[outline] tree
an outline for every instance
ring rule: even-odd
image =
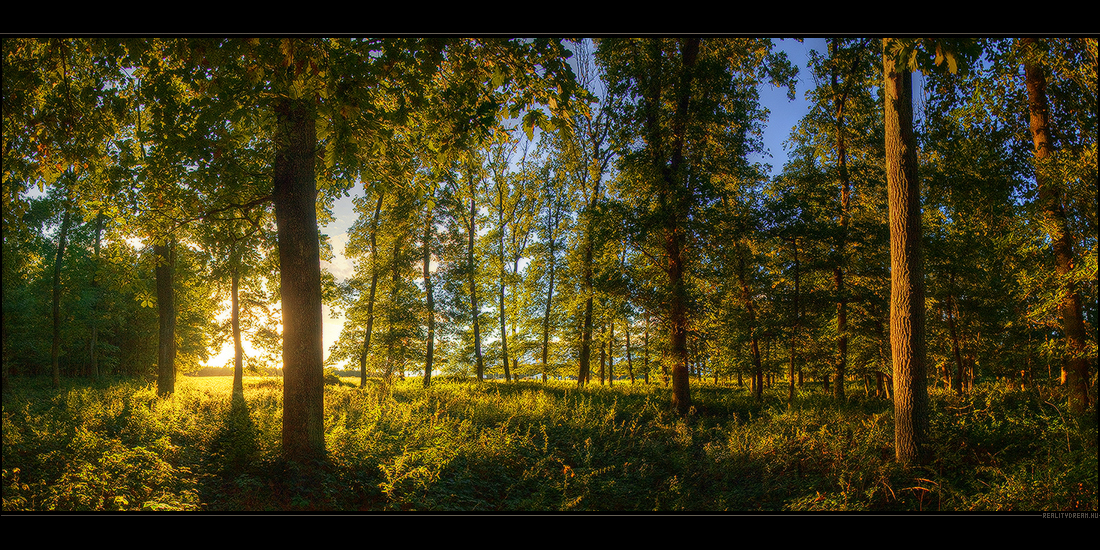
[[[896,40],[884,39],[883,46],[887,174],[889,195],[891,258],[891,317],[890,327],[894,386],[896,458],[903,464],[920,462],[927,431],[928,399],[925,378],[924,287],[921,260],[920,187],[912,122],[912,74],[909,67],[898,61],[907,53]]]
[[[746,180],[741,172],[746,154],[759,147],[752,139],[753,128],[765,116],[758,108],[756,86],[765,79],[790,87],[793,70],[782,56],[771,53],[771,40],[739,39],[652,39],[601,39],[598,54],[607,76],[609,96],[621,98],[616,115],[621,132],[616,137],[622,169],[633,188],[628,191],[635,215],[637,246],[663,273],[663,318],[668,328],[674,405],[683,414],[689,410],[687,338],[691,316],[689,295],[690,263],[696,255],[692,249],[701,206],[716,203],[722,187]]]
[[[1036,169],[1035,174],[1039,189],[1038,202],[1046,218],[1044,224],[1052,244],[1058,278],[1058,301],[1066,342],[1064,354],[1063,381],[1068,390],[1070,410],[1076,414],[1083,414],[1088,406],[1088,370],[1085,331],[1082,313],[1082,298],[1071,276],[1077,262],[1075,250],[1076,237],[1067,220],[1065,188],[1067,182],[1059,181],[1056,165],[1056,153],[1053,127],[1056,121],[1052,119],[1047,96],[1047,79],[1044,64],[1043,43],[1030,36],[1020,40],[1020,46],[1024,51],[1025,78]],[[1095,102],[1096,40],[1085,41],[1091,48],[1091,62],[1093,74],[1092,111],[1095,115]],[[1093,141],[1093,165],[1092,176],[1095,181],[1095,141]]]

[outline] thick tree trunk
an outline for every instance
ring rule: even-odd
[[[670,291],[669,316],[672,369],[672,403],[678,413],[686,414],[691,406],[689,382],[687,339],[688,316],[684,258],[685,236],[681,226],[686,220],[688,214],[683,179],[683,152],[686,141],[685,129],[689,110],[694,69],[700,45],[699,37],[683,39],[681,69],[675,92],[675,110],[672,121],[670,151],[669,158],[655,156],[653,160],[660,169],[662,184],[659,200],[666,210],[664,233],[664,247]],[[660,98],[659,83],[655,82],[656,93],[647,98],[650,111],[647,117],[647,126],[651,139],[651,147],[661,142],[654,110],[659,104]],[[658,155],[660,149],[654,149],[653,154]]]
[[[1088,407],[1088,364],[1084,355],[1085,347],[1085,331],[1082,310],[1082,297],[1075,284],[1066,280],[1074,267],[1074,237],[1069,229],[1060,182],[1052,181],[1045,168],[1054,153],[1049,109],[1046,94],[1046,78],[1042,67],[1038,63],[1029,62],[1024,65],[1030,115],[1030,129],[1033,139],[1037,181],[1039,189],[1039,202],[1049,223],[1044,226],[1049,228],[1059,281],[1059,307],[1066,341],[1063,353],[1062,379],[1068,393],[1069,409],[1075,414],[1083,414]],[[1038,39],[1027,38],[1022,40],[1023,47],[1034,50]]]
[[[280,263],[280,287],[283,323],[283,367],[284,389],[283,418],[283,454],[286,459],[297,462],[324,458],[322,309],[319,242],[316,209],[317,193],[315,171],[317,144],[315,117],[310,100],[277,99],[274,171],[274,199]]]
[[[53,387],[58,388],[60,384],[59,364],[60,344],[60,308],[61,286],[61,276],[63,257],[66,246],[67,235],[71,224],[70,206],[67,204],[64,211],[62,223],[59,233],[59,240],[55,260],[52,289],[52,334],[51,357],[51,370]]]
[[[893,370],[896,458],[903,465],[923,463],[928,420],[924,311],[924,288],[921,243],[921,225],[920,184],[917,173],[917,157],[912,128],[912,77],[908,69],[896,66],[894,59],[886,50],[889,39],[884,41],[885,108],[886,150],[891,251],[891,312],[890,332]]]
[[[175,339],[176,310],[174,296],[175,243],[171,241],[161,244],[154,244],[154,253],[156,260],[155,276],[157,292],[157,303],[159,322],[158,363],[158,375],[157,379],[158,395],[165,396],[170,395],[174,392],[176,344]]]

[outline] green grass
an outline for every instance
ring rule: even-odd
[[[930,463],[906,470],[894,463],[892,406],[886,401],[853,397],[840,404],[819,393],[804,393],[789,405],[782,387],[757,402],[743,389],[705,384],[691,388],[696,408],[685,418],[671,412],[668,390],[659,385],[623,384],[579,390],[570,384],[473,382],[443,378],[425,390],[418,381],[325,386],[327,461],[304,466],[280,460],[282,382],[276,378],[246,378],[244,398],[231,399],[230,378],[184,378],[173,397],[157,398],[153,385],[125,380],[95,383],[70,379],[59,392],[47,380],[15,379],[3,403],[3,510],[382,511],[740,511],[829,510],[912,511],[993,510],[1060,511],[1097,509],[1097,433],[1095,412],[1083,420],[1068,417],[1049,390],[1020,391],[997,383],[982,384],[964,399],[932,391]]]

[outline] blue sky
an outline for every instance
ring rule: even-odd
[[[793,128],[809,109],[808,103],[805,99],[806,91],[814,84],[807,68],[810,49],[825,52],[826,47],[825,38],[813,38],[798,42],[792,39],[775,40],[776,47],[787,54],[792,63],[799,67],[799,74],[795,100],[788,100],[786,89],[765,85],[760,90],[761,104],[771,111],[764,135],[764,144],[770,156],[754,156],[753,160],[771,164],[773,176],[782,170],[787,158],[783,145]],[[329,237],[336,255],[332,263],[322,262],[323,267],[341,279],[351,274],[352,265],[342,254],[348,228],[354,223],[356,215],[350,197],[337,201],[333,208],[334,222],[321,229]],[[324,313],[324,343],[326,357],[329,348],[339,335],[344,319],[332,319],[326,306]],[[358,186],[353,192],[353,197],[362,194],[362,186]],[[219,364],[216,360],[210,364]]]

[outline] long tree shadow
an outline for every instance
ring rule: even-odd
[[[212,440],[209,450],[209,462],[221,475],[234,476],[247,473],[259,459],[259,434],[255,424],[251,418],[249,408],[241,391],[233,391],[230,409]]]

